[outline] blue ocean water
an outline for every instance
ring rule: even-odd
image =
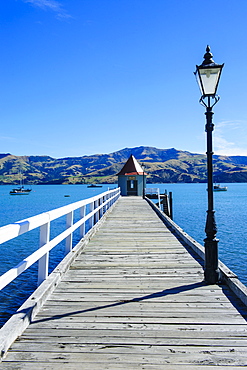
[[[243,283],[247,286],[247,235],[245,231],[247,216],[247,184],[243,183],[223,184],[229,187],[227,192],[214,192],[216,219],[218,230],[217,236],[219,240],[219,257],[231,270],[235,272]],[[8,195],[13,186],[1,185],[0,190],[0,227],[8,224],[47,211],[96,195],[110,188],[115,188],[117,185],[105,185],[101,188],[89,188],[85,185],[33,185],[30,195],[14,196]],[[159,187],[162,194],[166,190],[173,193],[173,205],[174,221],[196,240],[203,245],[207,205],[207,197],[206,184],[149,184],[148,187]],[[37,274],[37,266],[33,266],[2,291],[0,295],[0,327],[30,294],[36,288]],[[34,230],[7,243],[1,244],[1,254],[0,275],[37,249],[39,236],[38,231]],[[51,254],[50,272],[64,256],[64,246],[62,242]],[[64,227],[65,219],[61,218],[52,225],[52,238]],[[79,235],[75,235],[75,244],[79,239]]]

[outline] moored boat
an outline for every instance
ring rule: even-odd
[[[226,186],[222,186],[219,184],[215,184],[213,187],[213,191],[227,191],[227,187]]]
[[[30,188],[25,188],[24,185],[22,175],[21,169],[19,173],[20,179],[20,183],[19,187],[15,188],[14,188],[8,193],[11,195],[27,195],[33,190]]]
[[[10,195],[27,195],[33,190],[31,189],[25,189],[22,185],[21,187],[12,189],[10,192]]]
[[[103,186],[101,185],[91,184],[86,187],[90,188],[99,188]]]

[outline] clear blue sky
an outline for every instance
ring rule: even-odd
[[[0,153],[9,152],[16,155],[49,155],[53,157],[79,156],[97,153],[109,153],[126,147],[149,146],[180,149],[198,153],[205,153],[205,110],[198,102],[200,95],[193,73],[197,64],[201,64],[206,45],[210,45],[216,63],[225,63],[218,91],[221,99],[214,109],[214,153],[229,155],[247,155],[247,0],[217,0],[213,1],[179,0],[0,0],[0,46],[1,50],[0,65]]]

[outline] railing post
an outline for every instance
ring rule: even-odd
[[[103,206],[102,209],[102,216],[106,211],[106,207],[104,204]],[[103,201],[103,205],[105,202],[106,200],[106,196],[103,196],[102,203]]]
[[[170,212],[170,217],[173,221],[173,203],[172,192],[169,192],[169,198]]]
[[[46,280],[48,276],[49,256],[49,252],[47,252],[44,256],[39,259],[38,266],[38,286],[45,280]],[[41,226],[40,227],[40,244],[39,246],[41,247],[48,243],[49,242],[50,234],[50,222],[49,222]]]
[[[109,208],[109,192],[106,197],[106,203],[107,201],[106,208],[106,212]]]
[[[102,206],[99,211],[99,218],[101,219],[103,215],[103,206]],[[99,200],[99,205],[100,207],[103,203],[103,198],[105,197],[101,197]]]
[[[69,253],[72,249],[72,239],[73,235],[71,232],[66,239],[65,250],[65,254]],[[66,217],[66,229],[70,228],[73,224],[73,211],[72,211],[68,213]]]
[[[85,217],[86,213],[86,206],[82,206],[80,209],[80,215],[81,219]],[[81,225],[80,230],[80,236],[82,239],[85,235],[85,222]]]
[[[100,217],[100,210],[98,210],[96,214],[96,223],[99,221]],[[96,202],[96,208],[98,208],[100,204],[100,200],[99,198]]]
[[[110,207],[110,199],[111,195],[109,193],[107,196],[107,211]]]
[[[92,215],[89,220],[89,228],[91,229],[93,227],[94,223],[94,215]],[[90,213],[93,212],[94,208],[94,201],[90,203],[89,207],[89,211]]]
[[[161,209],[160,195],[160,191],[158,187],[157,189],[157,193],[158,199],[159,209]]]
[[[93,220],[93,224],[94,226],[97,222],[97,213],[94,213],[93,219],[94,221]],[[94,211],[97,207],[97,201],[94,201],[94,209],[93,207]]]

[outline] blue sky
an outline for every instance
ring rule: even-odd
[[[216,154],[235,155],[247,155],[247,46],[247,0],[216,0],[212,3],[194,0],[0,0],[0,43],[1,47],[0,70],[0,153],[11,153],[17,155],[49,155],[56,158],[114,152],[123,148],[145,145],[161,148],[172,148],[205,154],[205,110],[199,103],[200,93],[193,74],[196,64],[201,64],[207,43],[211,48],[216,63],[225,63],[218,91],[221,99],[214,109],[214,150]]]

